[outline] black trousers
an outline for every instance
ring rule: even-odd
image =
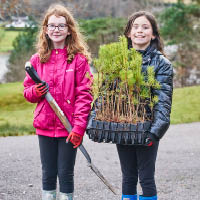
[[[143,192],[143,196],[144,196],[148,197],[157,195],[157,193],[154,176],[155,172],[155,165],[157,154],[157,153],[159,142],[155,142],[152,146],[148,147],[147,146],[125,145],[117,145],[117,148],[121,166],[122,176],[122,193],[125,195],[133,195],[137,194],[137,189],[138,177]]]
[[[67,193],[72,193],[74,190],[74,168],[77,150],[73,148],[73,146],[70,142],[66,145],[66,138],[54,138],[43,136],[38,136],[39,140],[40,153],[42,168],[42,180],[43,190],[56,190],[57,176],[59,180],[60,192]]]

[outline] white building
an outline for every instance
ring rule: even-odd
[[[12,21],[11,23],[6,25],[6,27],[19,27],[17,28],[29,27],[30,26],[29,21],[29,20],[28,16],[24,17],[15,17],[13,16],[11,17]]]

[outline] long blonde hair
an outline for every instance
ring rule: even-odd
[[[40,62],[43,63],[47,62],[51,54],[51,50],[53,49],[53,45],[51,41],[46,33],[46,30],[48,22],[49,17],[53,15],[57,16],[61,16],[65,18],[70,33],[71,34],[66,37],[65,44],[67,48],[67,55],[68,53],[67,59],[68,63],[71,63],[77,53],[83,54],[87,59],[90,63],[91,58],[88,50],[88,46],[85,41],[83,35],[80,33],[78,24],[70,12],[67,8],[59,4],[52,4],[47,11],[43,20],[41,29],[39,35],[38,34],[37,50],[39,54],[40,58]]]

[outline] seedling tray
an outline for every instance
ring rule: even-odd
[[[136,124],[122,123],[111,122],[95,120],[96,119],[91,119],[88,125],[86,132],[91,140],[95,142],[102,143],[125,144],[123,145],[144,145],[145,143],[146,136],[147,132],[150,128],[151,124],[151,121],[140,122]]]

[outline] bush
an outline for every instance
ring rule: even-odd
[[[5,31],[2,29],[0,29],[0,43],[3,38],[5,34]]]
[[[98,50],[100,45],[109,43],[113,42],[118,41],[119,36],[123,34],[123,32],[125,24],[125,19],[121,18],[114,18],[109,17],[105,18],[97,18],[89,20],[80,20],[79,23],[82,31],[85,35],[87,40],[87,42],[94,57],[97,57],[98,53]]]
[[[13,82],[21,80],[23,80],[25,76],[24,64],[26,60],[29,60],[31,55],[35,52],[34,43],[35,45],[36,36],[38,29],[35,24],[36,23],[32,22],[32,26],[28,27],[25,28],[24,32],[20,33],[16,38],[13,43],[13,46],[14,48],[11,53],[8,63],[8,71],[5,76],[6,81],[9,82]]]
[[[176,44],[178,48],[176,55],[176,60],[173,64],[176,68],[176,74],[175,79],[176,84],[183,87],[184,86],[196,85],[199,82],[198,73],[200,73],[199,59],[200,49],[200,28],[199,24],[200,10],[200,5],[192,3],[188,4],[185,4],[181,1],[176,2],[174,5],[164,10],[164,12],[160,14],[161,24],[161,33],[164,38],[168,41],[168,44]],[[198,78],[192,79],[189,77],[192,76],[192,71],[196,71],[197,77]]]

